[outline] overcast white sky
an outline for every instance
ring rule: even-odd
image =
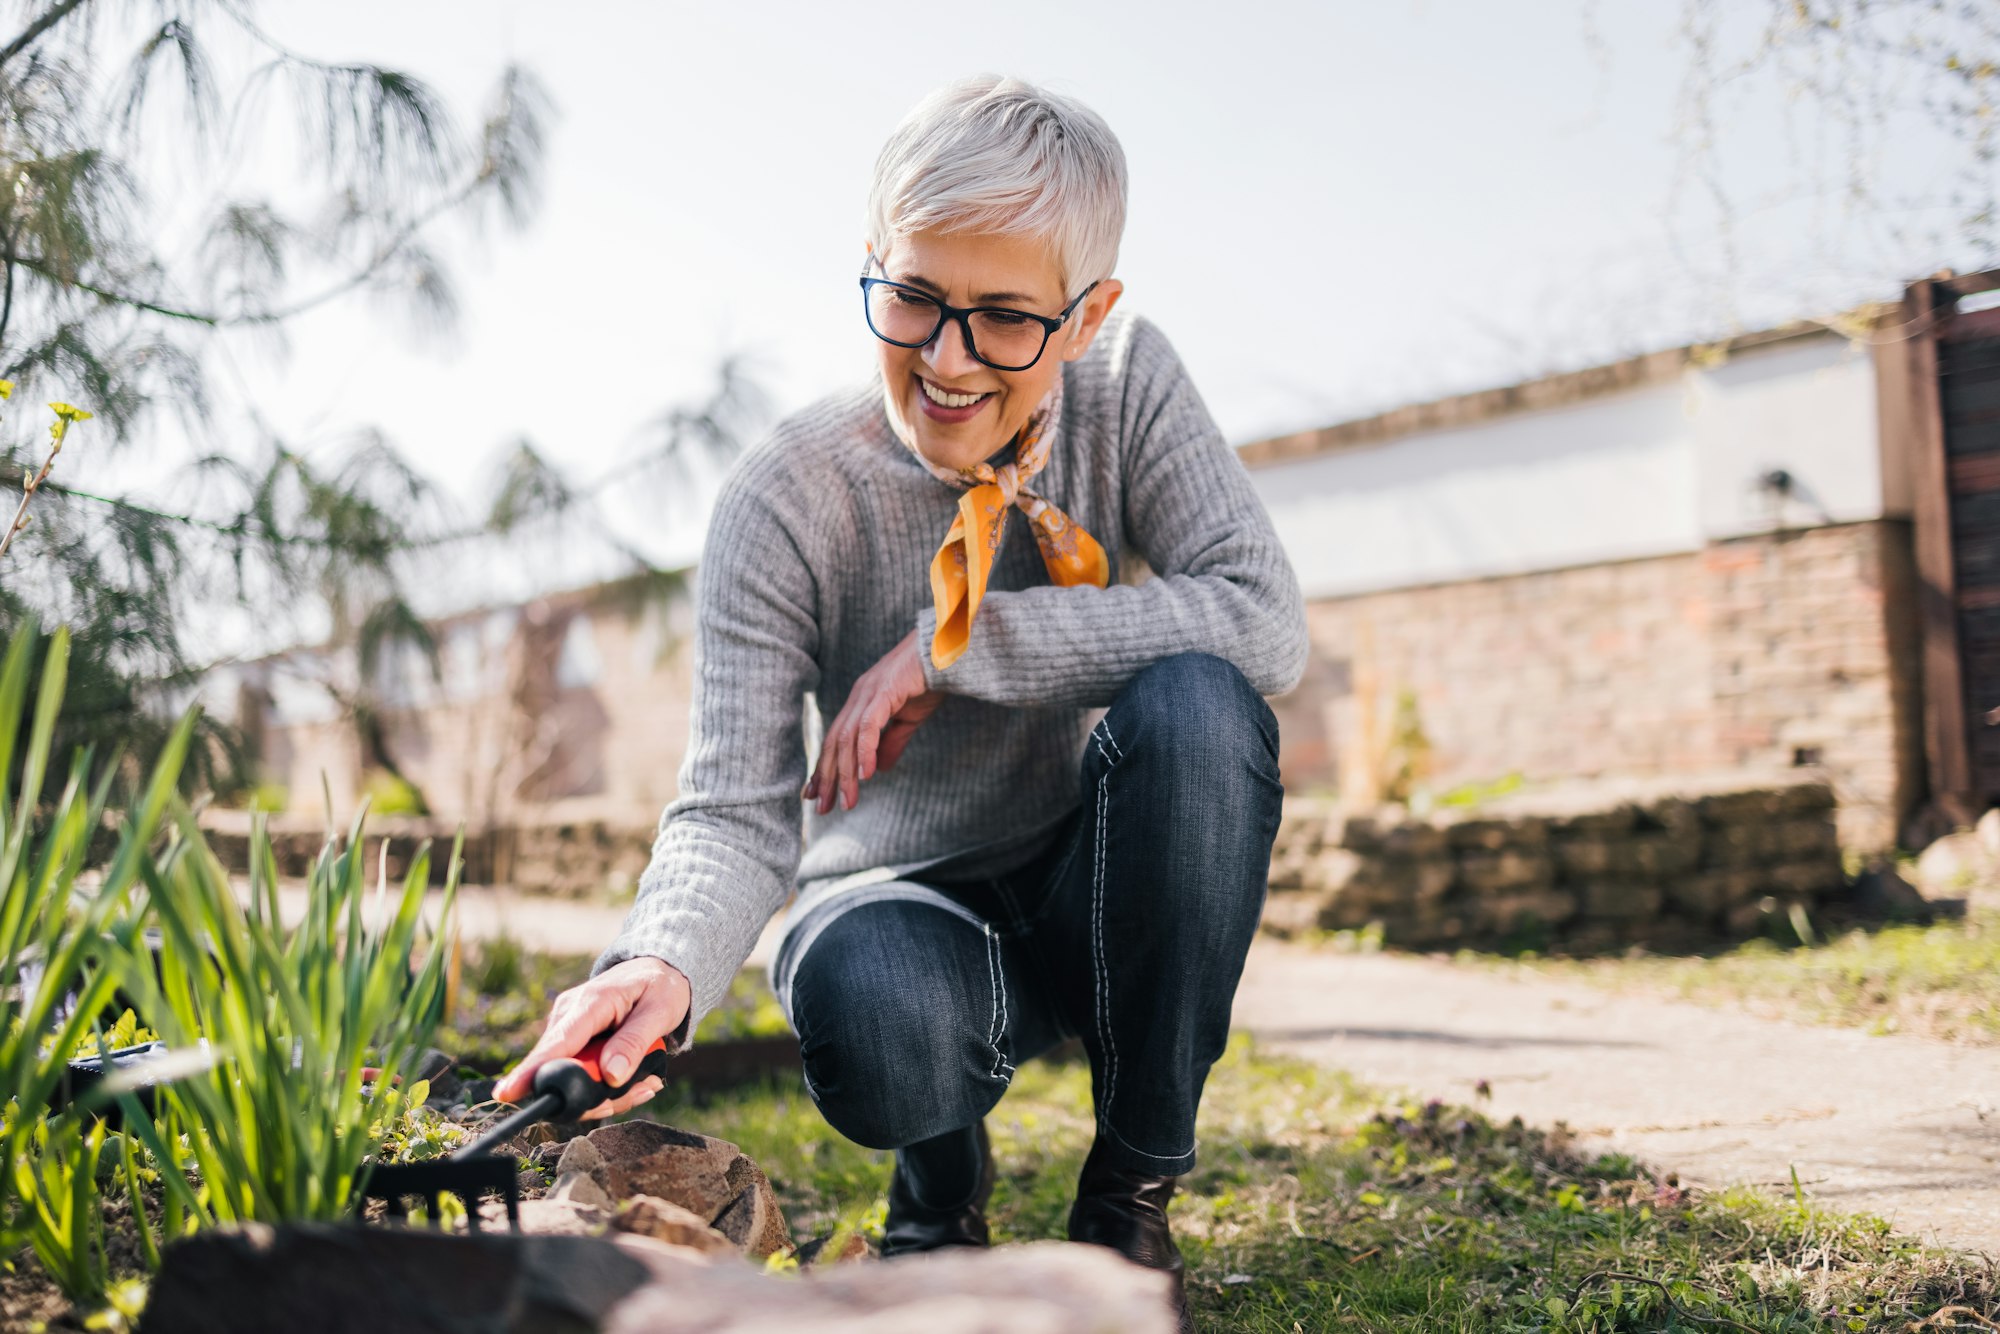
[[[1753,89],[1727,107],[1725,181],[1741,211],[1732,269],[1710,197],[1676,178],[1675,105],[1689,52],[1677,39],[1680,2],[1378,0],[1362,3],[1002,0],[974,7],[788,0],[531,5],[512,0],[349,0],[264,7],[270,28],[311,53],[399,65],[436,83],[468,117],[507,61],[530,65],[557,101],[544,207],[530,230],[455,250],[463,318],[449,341],[418,341],[358,302],[301,321],[282,362],[245,342],[233,350],[267,417],[295,441],[330,439],[359,424],[382,426],[425,471],[473,503],[499,447],[524,435],[589,479],[665,407],[701,398],[723,353],[747,353],[786,410],[866,373],[871,353],[855,290],[867,172],[884,136],[912,103],[946,78],[986,70],[1014,73],[1084,98],[1120,133],[1131,164],[1131,210],[1120,270],[1128,306],[1158,322],[1182,350],[1224,431],[1238,442],[1427,397],[1895,294],[1911,267],[1940,257],[1850,228],[1836,201],[1796,193],[1843,145],[1784,112],[1784,89]],[[637,537],[666,558],[690,547],[689,525],[628,510]],[[1932,150],[1912,141],[1886,168],[1904,171]]]

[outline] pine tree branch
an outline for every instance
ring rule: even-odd
[[[416,215],[396,231],[363,266],[332,286],[281,308],[259,312],[244,313],[220,318],[217,323],[229,325],[257,325],[283,322],[353,291],[363,285],[406,249],[422,230],[442,215],[462,205],[485,183],[485,177],[475,177],[472,181]]]
[[[81,6],[87,0],[61,0],[33,22],[0,51],[0,67],[4,65],[24,50],[47,31],[65,18],[73,11]]]
[[[54,283],[86,293],[113,304],[213,328],[279,324],[354,291],[377,275],[410,245],[423,230],[436,220],[466,203],[488,180],[481,175],[409,219],[360,267],[329,287],[280,308],[223,314],[185,310],[113,290],[62,273],[38,257],[13,253],[10,248],[0,255],[10,268],[8,300],[11,305],[11,266],[16,264]],[[0,317],[0,332],[4,332],[5,320]]]
[[[58,285],[87,293],[107,302],[167,317],[215,327],[228,322],[224,317],[179,309],[108,289],[73,276],[66,276],[37,257],[17,254],[10,250],[0,256],[9,267],[9,300],[11,304],[11,268],[18,265]]]
[[[14,299],[15,277],[15,261],[12,254],[13,234],[11,229],[0,237],[0,265],[4,265],[4,300],[0,300],[0,348],[4,348],[6,330],[11,320]]]

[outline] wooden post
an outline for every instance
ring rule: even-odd
[[[1945,451],[1938,363],[1938,327],[1947,316],[1952,294],[1940,292],[1935,282],[1926,279],[1908,287],[1902,312],[1907,335],[1900,400],[1887,406],[1900,414],[1910,466],[1922,647],[1926,752],[1932,799],[1952,824],[1970,823],[1979,813],[1972,783],[1959,638],[1956,577],[1952,540],[1949,478]]]

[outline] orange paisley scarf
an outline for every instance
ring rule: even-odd
[[[985,592],[991,567],[1000,554],[1009,507],[1017,507],[1027,516],[1051,581],[1060,587],[1108,585],[1108,560],[1100,544],[1056,506],[1025,486],[1047,464],[1060,420],[1064,385],[1060,378],[1017,437],[1011,460],[997,465],[985,462],[961,470],[942,467],[925,458],[904,432],[895,410],[888,414],[899,438],[935,477],[963,490],[956,517],[929,569],[936,614],[936,629],[931,648],[931,659],[938,671],[950,667],[966,650],[974,618]]]

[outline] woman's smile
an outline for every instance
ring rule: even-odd
[[[979,415],[997,395],[992,391],[955,391],[918,374],[912,374],[919,388],[918,403],[925,416],[941,424],[956,424],[969,421]]]

